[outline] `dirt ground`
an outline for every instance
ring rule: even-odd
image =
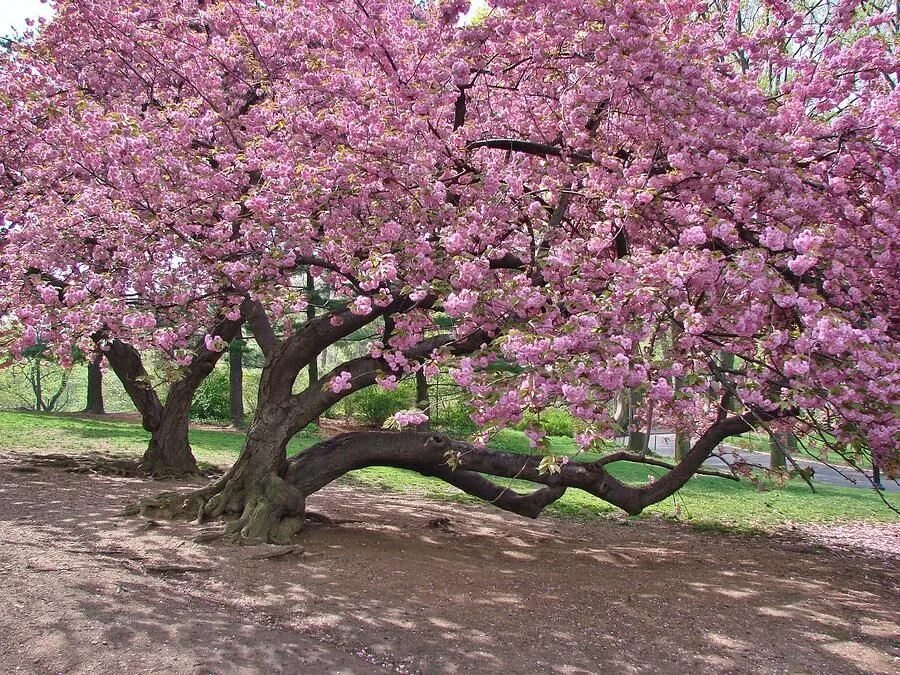
[[[450,505],[414,496],[333,486],[312,498],[310,507],[335,518],[358,520],[333,527],[311,526],[302,536],[304,555],[258,560],[259,547],[195,543],[196,526],[115,516],[126,502],[180,484],[111,476],[70,474],[57,467],[33,468],[16,455],[4,454],[0,464],[0,673],[400,673],[900,672],[900,577],[891,545],[869,554],[851,549],[852,537],[822,529],[780,538],[753,538],[705,534],[663,521],[575,523],[551,518],[533,522],[480,506]],[[900,538],[898,526],[886,526],[879,538]]]

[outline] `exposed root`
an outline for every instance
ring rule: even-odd
[[[138,512],[144,517],[150,519],[161,519],[196,518],[205,503],[204,490],[199,490],[191,493],[166,492],[150,497],[141,500],[137,506]],[[125,510],[130,511],[136,507],[132,506]]]
[[[298,545],[287,545],[283,546],[265,546],[264,550],[250,554],[247,558],[255,560],[273,559],[293,555],[303,555],[305,552],[305,547]]]
[[[24,473],[34,473],[45,467],[61,469],[70,473],[107,475],[125,477],[133,477],[141,475],[139,464],[136,460],[103,453],[93,453],[75,456],[54,453],[52,454],[35,454],[22,456],[26,462],[12,470]]]
[[[187,565],[161,564],[148,564],[143,567],[145,572],[158,574],[179,573],[197,573],[210,572],[212,568],[199,566]]]
[[[224,527],[218,527],[212,528],[199,532],[192,540],[196,543],[206,543],[220,539],[225,536],[225,531]]]
[[[227,515],[235,512],[242,506],[240,516],[226,525],[225,531],[240,540],[282,544],[290,543],[293,536],[301,530],[303,525],[305,502],[303,495],[293,486],[275,474],[269,474],[263,479],[243,490],[239,490],[230,494],[223,491],[210,500],[205,510],[208,515]]]

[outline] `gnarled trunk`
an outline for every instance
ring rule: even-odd
[[[241,455],[230,471],[204,494],[197,495],[200,499],[190,510],[196,508],[200,520],[219,519],[227,521],[226,531],[242,539],[276,542],[285,542],[302,528],[305,502],[304,495],[283,479],[287,469],[286,445],[295,432],[291,427],[283,405],[271,403],[259,409],[249,429]]]
[[[132,347],[120,341],[113,341],[105,355],[141,416],[143,428],[152,436],[139,466],[144,471],[155,476],[175,476],[198,473],[198,468],[189,444],[189,414],[193,390],[178,383],[171,386],[165,405],[161,401],[151,384],[139,353]]]
[[[109,345],[105,354],[107,359],[141,416],[143,428],[151,433],[151,439],[139,467],[152,475],[163,476],[175,476],[198,473],[198,467],[189,443],[189,422],[192,397],[201,383],[212,371],[222,354],[199,346],[195,356],[182,378],[170,385],[165,404],[162,403],[151,383],[138,351],[129,345],[114,339]],[[210,333],[230,342],[240,332],[241,320],[226,320],[220,322]]]
[[[158,420],[150,429],[151,439],[140,464],[141,469],[154,476],[176,476],[196,474],[199,470],[189,443],[189,419],[190,407],[193,390],[177,383],[170,388],[166,403],[162,406],[158,416]]]
[[[199,470],[188,440],[188,422],[181,415],[165,417],[161,426],[151,432],[151,437],[150,441],[139,466],[144,471],[155,476],[178,476],[196,474]]]

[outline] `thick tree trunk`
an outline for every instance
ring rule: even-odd
[[[236,338],[229,344],[229,374],[230,414],[232,425],[236,428],[243,428],[245,420],[243,397],[243,372],[242,357],[245,341],[240,338]]]
[[[83,412],[93,414],[105,414],[102,384],[103,374],[102,367],[103,353],[98,353],[88,362],[87,377],[87,399],[86,406]]]
[[[189,427],[188,414],[169,414],[163,416],[162,422],[159,427],[151,431],[151,439],[140,464],[141,469],[154,476],[178,476],[196,474],[199,470],[188,440]]]
[[[140,465],[142,469],[153,475],[172,476],[198,473],[198,468],[190,446],[188,437],[191,400],[199,385],[211,373],[222,353],[210,351],[201,345],[190,365],[181,379],[170,385],[164,406],[160,400],[143,365],[139,352],[132,347],[118,340],[112,340],[105,356],[141,415],[143,428],[151,433],[151,439]],[[240,333],[241,321],[226,320],[221,322],[210,332],[230,342]]]
[[[302,528],[305,503],[304,495],[283,479],[287,467],[285,448],[292,434],[285,424],[283,417],[273,409],[258,414],[251,426],[240,458],[225,477],[218,482],[219,488],[201,508],[201,519],[223,519],[227,521],[226,531],[244,540],[256,540],[280,543],[288,540]]]
[[[189,421],[191,400],[194,389],[180,381],[170,387],[168,396],[159,416],[159,423],[151,430],[151,440],[139,466],[148,473],[157,476],[175,476],[195,474],[199,471],[189,443]]]

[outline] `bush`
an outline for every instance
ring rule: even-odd
[[[261,375],[261,370],[254,368],[245,368],[243,372],[243,392],[245,415],[248,422],[256,411],[257,405],[258,393]]]
[[[573,437],[576,431],[576,425],[574,417],[567,411],[555,408],[549,408],[537,414],[533,413],[528,413],[524,416],[523,421],[517,424],[515,428],[522,430],[529,426],[535,426],[542,430],[545,434],[552,436],[558,436]]]
[[[435,414],[432,421],[434,426],[443,430],[453,436],[467,436],[475,432],[478,427],[471,419],[469,407],[462,401],[456,400],[447,405],[441,405],[436,407]]]
[[[216,368],[201,384],[194,396],[191,406],[191,418],[195,420],[225,422],[230,421],[230,393],[229,372]]]
[[[389,391],[376,386],[371,386],[353,394],[346,399],[348,413],[367,425],[381,428],[389,417],[398,411],[413,408],[415,395],[410,383],[402,382],[395,390]]]

